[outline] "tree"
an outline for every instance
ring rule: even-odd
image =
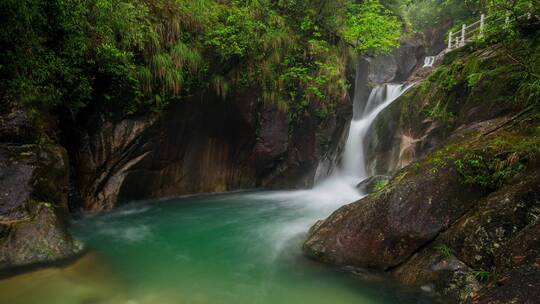
[[[359,53],[373,56],[379,54],[388,52],[398,46],[401,32],[401,25],[396,16],[392,15],[378,0],[367,0],[359,4],[350,4],[348,16],[345,27],[342,33],[343,39],[353,46]]]

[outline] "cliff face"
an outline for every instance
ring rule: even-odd
[[[260,103],[258,90],[252,89],[231,94],[225,101],[210,91],[201,92],[171,105],[161,115],[149,118],[124,120],[119,123],[101,122],[96,130],[87,133],[77,154],[76,166],[82,206],[85,210],[98,211],[111,209],[118,203],[134,200],[207,192],[218,192],[259,187],[277,187],[284,188],[307,187],[311,185],[319,159],[326,153],[329,148],[336,145],[335,141],[342,133],[351,114],[351,103],[347,95],[338,101],[335,111],[323,118],[316,114],[319,107],[315,102],[294,121],[285,113],[272,104]]]
[[[441,295],[453,303],[533,303],[539,296],[536,286],[540,282],[538,261],[540,244],[536,231],[539,224],[537,213],[540,202],[538,197],[539,177],[540,138],[537,108],[518,99],[519,70],[500,48],[492,47],[481,49],[464,49],[447,54],[443,64],[426,80],[419,83],[382,113],[375,125],[369,146],[371,168],[374,173],[394,175],[385,188],[339,210],[313,228],[303,247],[307,255],[331,264],[378,269],[391,275],[402,283]],[[538,45],[533,41],[529,56],[538,56]]]

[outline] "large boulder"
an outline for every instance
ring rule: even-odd
[[[369,65],[368,74],[368,81],[374,84],[381,84],[393,82],[403,82],[409,77],[417,66],[421,64],[424,57],[425,51],[422,40],[417,37],[406,37],[401,39],[400,46],[391,53],[387,55],[380,55],[372,58],[368,58]]]
[[[0,188],[3,192],[0,196],[0,269],[5,269],[47,263],[72,257],[81,252],[81,246],[73,240],[67,229],[69,222],[68,200],[69,180],[69,163],[66,150],[52,141],[46,131],[41,128],[45,125],[40,116],[32,117],[24,110],[13,108],[2,114],[2,120],[8,122],[0,128],[1,139],[0,150]]]
[[[332,264],[381,269],[385,270],[401,264],[420,248],[435,239],[441,232],[445,230],[471,207],[479,196],[479,192],[474,187],[463,185],[458,172],[449,162],[444,164],[427,160],[421,165],[406,168],[395,177],[387,188],[352,204],[343,207],[335,212],[312,232],[304,244],[304,250],[310,256]]]

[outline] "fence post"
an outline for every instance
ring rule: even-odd
[[[485,14],[481,14],[480,25],[480,37],[483,37],[484,31],[485,18]]]
[[[465,36],[466,26],[464,23],[462,26],[461,37],[461,41],[463,47],[465,44]]]
[[[452,31],[449,32],[448,45],[448,49],[452,49],[452,35],[453,35]]]

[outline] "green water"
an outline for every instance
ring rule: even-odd
[[[326,200],[321,194],[307,191],[298,192],[242,193],[211,196],[202,196],[132,204],[106,215],[85,218],[75,223],[73,228],[75,236],[82,241],[97,254],[101,266],[105,265],[108,274],[99,276],[94,282],[84,281],[85,273],[94,266],[86,266],[74,279],[64,274],[49,275],[48,284],[61,279],[64,283],[54,287],[56,292],[43,293],[34,291],[33,298],[39,298],[39,303],[216,303],[231,304],[258,303],[262,304],[297,303],[365,304],[370,303],[419,303],[420,300],[378,281],[369,283],[354,277],[346,271],[335,270],[304,258],[301,253],[301,243],[309,226],[322,215],[326,216],[338,206],[320,203]],[[82,294],[68,296],[74,285]]]

